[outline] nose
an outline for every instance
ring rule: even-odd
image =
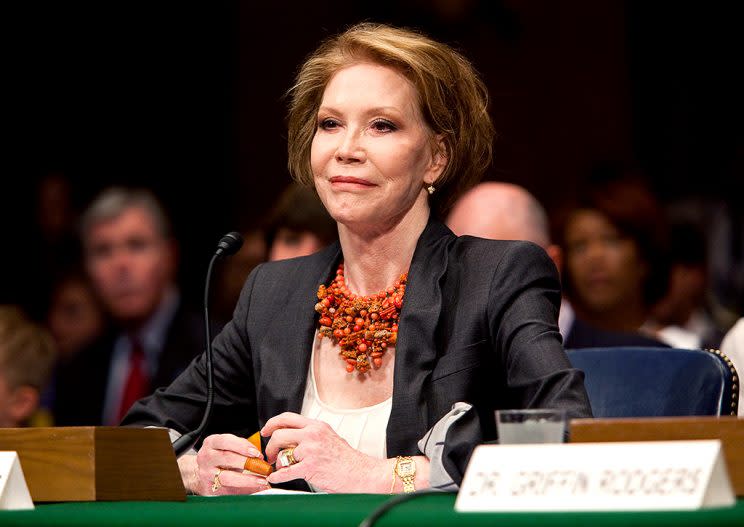
[[[126,249],[122,248],[118,248],[112,255],[112,266],[117,276],[125,275],[129,274],[129,270],[131,265],[131,257]]]
[[[585,256],[587,261],[593,264],[602,263],[606,255],[605,248],[601,242],[597,241],[594,241],[588,244]]]
[[[352,129],[346,129],[339,137],[339,142],[335,154],[336,160],[340,163],[348,163],[363,162],[365,158],[365,152],[362,146],[359,132]]]

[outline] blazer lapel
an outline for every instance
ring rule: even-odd
[[[317,255],[315,260],[304,266],[297,266],[292,273],[281,277],[282,286],[271,289],[289,291],[281,304],[286,308],[277,314],[272,323],[266,330],[260,344],[261,365],[263,382],[258,387],[258,401],[264,401],[259,406],[259,419],[261,427],[267,419],[285,411],[300,413],[302,407],[317,317],[314,306],[317,301],[317,289],[320,284],[327,283],[335,274],[335,270],[340,257],[340,245],[336,243]],[[294,284],[291,288],[286,288],[287,283]],[[273,401],[269,408],[266,401]]]
[[[447,268],[447,246],[455,237],[449,229],[438,221],[430,219],[417,244],[409,271],[396,346],[392,411],[387,428],[387,456],[409,454],[416,449],[416,444],[429,428],[428,423],[424,390],[424,384],[430,373],[437,355],[436,330],[442,310],[442,301],[440,280]]]

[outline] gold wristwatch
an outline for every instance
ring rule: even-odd
[[[403,486],[403,492],[408,493],[415,491],[414,481],[416,472],[416,464],[412,457],[404,456],[397,456],[394,472],[402,480]]]

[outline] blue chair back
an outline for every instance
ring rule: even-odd
[[[738,377],[731,361],[719,351],[645,347],[609,347],[605,348],[587,348],[567,350],[568,357],[573,366],[584,371],[586,388],[595,417],[649,417],[653,416],[736,415],[738,392]]]

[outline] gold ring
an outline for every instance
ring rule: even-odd
[[[216,493],[222,485],[219,478],[220,474],[222,471],[222,469],[218,469],[217,473],[215,475],[213,480],[212,491],[214,493]]]
[[[278,457],[281,461],[281,466],[286,467],[295,464],[298,462],[293,455],[295,447],[290,447],[285,449],[284,449],[279,452]]]

